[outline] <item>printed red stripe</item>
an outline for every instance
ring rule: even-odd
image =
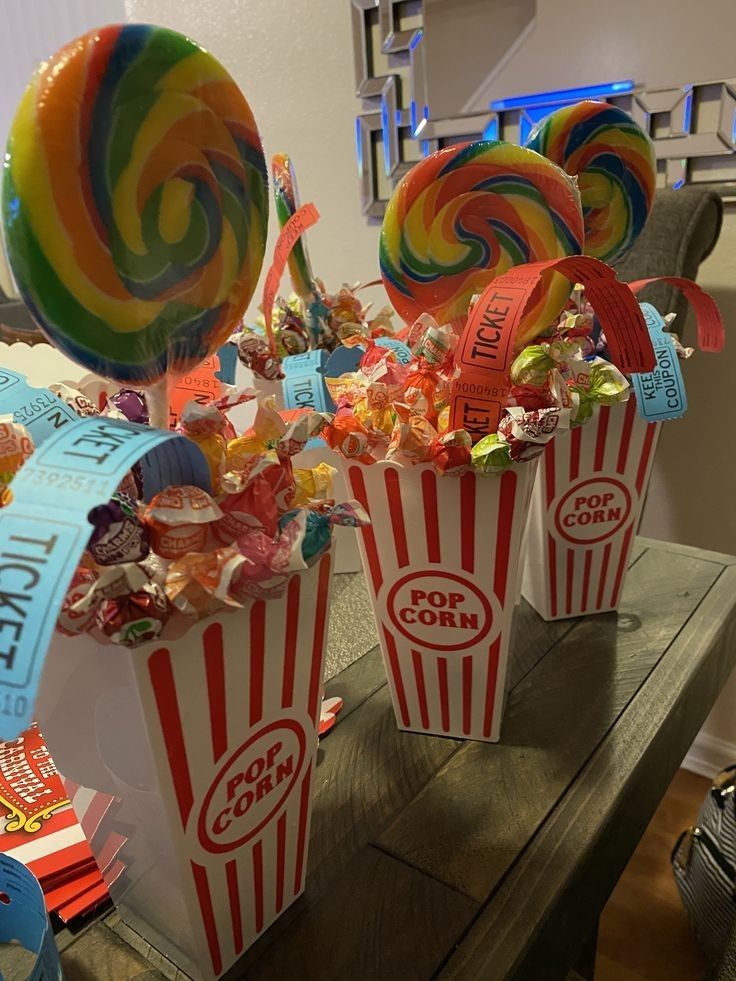
[[[592,559],[592,549],[586,549],[585,553],[582,590],[581,605],[581,611],[586,613],[587,609]]]
[[[566,560],[566,581],[565,610],[566,614],[570,615],[572,610],[573,596],[574,566],[575,562],[575,551],[572,549],[567,549]]]
[[[44,901],[48,912],[54,912],[78,899],[91,889],[99,887],[103,882],[99,869],[95,865],[92,870],[81,876],[76,877],[73,881],[66,882],[53,889],[47,889],[44,893]]]
[[[617,462],[617,472],[622,475],[625,472],[634,421],[636,416],[636,402],[635,397],[632,393],[626,405],[622,433]]]
[[[417,650],[412,650],[411,654],[415,677],[420,713],[422,728],[429,729],[429,717],[425,681],[423,667],[422,655]]]
[[[628,560],[629,553],[634,527],[632,523],[627,530],[624,537],[611,597],[611,606],[615,608],[618,604],[624,576]]]
[[[282,688],[282,708],[290,708],[293,704],[297,638],[299,618],[300,576],[296,575],[290,579],[287,590],[287,608],[285,646],[284,668]]]
[[[148,658],[148,669],[157,709],[179,812],[184,829],[193,805],[193,794],[181,719],[169,650],[161,647]]]
[[[222,972],[222,961],[207,875],[206,869],[191,860],[190,862],[201,914],[213,970],[217,976]]]
[[[449,732],[450,724],[449,698],[448,685],[448,666],[446,658],[438,658],[437,664],[440,703],[441,715],[441,724],[444,732]]]
[[[243,936],[242,919],[238,881],[236,860],[232,859],[226,863],[226,877],[230,907],[233,936],[233,941],[236,955],[242,952],[243,946]]]
[[[322,672],[325,642],[325,634],[327,619],[327,610],[331,581],[330,577],[331,569],[331,556],[328,551],[320,560],[316,601],[315,624],[313,641],[309,691],[307,711],[316,727],[320,704]]]
[[[551,615],[553,618],[557,616],[557,569],[556,542],[552,535],[548,533],[548,569],[549,573],[550,605]]]
[[[409,716],[404,686],[398,659],[397,649],[393,636],[384,626],[383,629],[388,660],[395,691],[396,698],[399,708],[399,712],[403,725],[409,727]]]
[[[544,457],[544,471],[546,498],[547,509],[555,498],[555,440],[554,438],[545,446]]]
[[[275,908],[276,914],[280,913],[283,907],[284,891],[285,867],[286,827],[286,810],[278,817],[277,828],[276,885]]]
[[[424,471],[421,476],[427,546],[428,562],[439,563],[441,558],[438,511],[437,494],[437,477],[433,471]]]
[[[460,478],[461,535],[461,565],[464,570],[472,573],[474,569],[475,527],[476,482],[479,478],[472,472],[468,471]]]
[[[489,651],[488,662],[486,692],[486,698],[483,730],[485,738],[489,738],[491,733],[494,719],[494,706],[496,690],[499,658],[501,638],[499,636],[490,647]]]
[[[361,535],[374,593],[377,595],[380,590],[383,580],[372,524],[358,529]],[[359,467],[351,467],[348,472],[353,494],[369,515],[371,514],[368,502],[363,475]]]
[[[607,433],[610,413],[610,406],[601,406],[599,412],[599,416],[595,448],[594,457],[594,472],[600,472],[603,467]]]
[[[227,730],[224,659],[222,627],[219,623],[212,623],[205,630],[203,636],[206,677],[208,693],[213,762],[217,763],[227,748]]]
[[[79,842],[25,863],[34,875],[45,887],[50,880],[56,883],[66,880],[76,870],[80,871],[88,867],[91,869],[94,865],[94,858],[87,842]],[[11,848],[7,853],[13,857]]]
[[[295,862],[294,895],[298,895],[302,887],[302,881],[304,858],[305,853],[307,820],[309,811],[309,801],[311,782],[312,765],[311,762],[301,785],[300,794],[300,808],[298,822],[298,833]]]
[[[105,873],[127,841],[126,837],[117,832],[111,832],[106,838],[102,847],[99,851],[96,856],[97,863],[100,870]]]
[[[402,568],[409,564],[409,560],[402,501],[400,489],[399,475],[396,469],[390,468],[385,471],[384,479],[396,554],[397,566]]]
[[[578,426],[572,429],[570,436],[569,480],[572,481],[576,480],[579,474],[581,446],[582,430],[582,426]]]
[[[517,474],[513,470],[508,470],[500,476],[499,497],[499,509],[496,539],[496,549],[494,571],[494,591],[502,606],[505,604],[507,588],[510,552],[510,545],[513,526],[517,484],[518,480]]]
[[[471,729],[472,705],[472,684],[473,662],[472,656],[467,656],[462,658],[462,678],[463,700],[463,734],[468,735]]]
[[[90,803],[82,817],[80,823],[88,842],[92,842],[99,830],[102,823],[114,800],[109,795],[101,794],[96,794]]]
[[[596,609],[600,610],[603,603],[603,595],[606,582],[611,550],[611,542],[605,544],[601,565],[596,601]]]
[[[264,905],[263,884],[263,864],[262,841],[260,838],[254,843],[252,851],[253,871],[253,890],[255,917],[255,924],[256,932],[260,933],[263,928],[264,917],[263,912]]]
[[[265,620],[266,612],[264,600],[257,600],[252,606],[250,616],[250,664],[249,687],[249,715],[250,727],[262,720],[263,710],[264,663],[265,657]]]
[[[652,448],[657,430],[657,423],[649,423],[647,426],[642,449],[642,453],[637,473],[636,482],[636,491],[641,498],[643,485],[646,475]]]
[[[67,923],[75,917],[91,911],[96,907],[109,900],[109,895],[107,887],[104,882],[99,881],[97,885],[82,894],[72,902],[62,907],[57,911],[59,916],[63,923]]]

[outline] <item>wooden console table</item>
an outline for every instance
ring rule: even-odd
[[[307,893],[247,953],[229,977],[305,981],[350,978],[360,981],[425,981],[430,978],[521,979],[561,978],[582,955],[605,902],[736,660],[736,558],[640,539],[635,546],[620,613],[546,624],[523,602],[517,613],[502,743],[484,744],[403,733],[396,728],[378,648],[369,651],[328,682],[327,691],[346,700],[335,730],[323,741],[318,768]],[[94,955],[94,977],[104,981],[107,944],[122,956],[120,941],[103,922],[64,952],[67,979],[86,977]],[[130,979],[162,977],[130,950]],[[121,961],[108,976],[121,981]]]

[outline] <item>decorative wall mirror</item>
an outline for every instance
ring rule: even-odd
[[[686,183],[706,183],[730,198],[736,197],[736,78],[672,85],[672,72],[708,78],[719,68],[724,75],[732,71],[733,57],[726,39],[734,36],[720,18],[702,18],[694,7],[677,11],[676,27],[662,18],[663,5],[621,0],[612,13],[602,14],[598,5],[572,0],[345,0],[351,3],[357,95],[363,103],[356,119],[356,147],[362,209],[366,217],[380,219],[394,185],[416,160],[445,145],[482,137],[523,143],[534,123],[556,107],[585,98],[605,99],[627,110],[655,140],[660,186],[679,187]],[[535,92],[523,85],[523,78],[542,83]],[[724,8],[724,19],[736,17],[736,8]],[[546,53],[544,69],[540,69],[540,51]],[[595,77],[595,83],[579,84],[585,77]],[[589,26],[586,17],[599,18]],[[508,92],[515,79],[518,89]]]

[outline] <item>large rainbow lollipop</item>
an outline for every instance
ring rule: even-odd
[[[557,110],[539,122],[530,135],[527,146],[547,157],[577,179],[582,201],[585,225],[584,253],[611,263],[618,261],[631,247],[643,228],[652,207],[656,175],[655,151],[651,139],[625,111],[605,103],[584,101]]]
[[[380,239],[380,266],[387,292],[396,309],[408,323],[424,312],[432,313],[440,322],[454,321],[459,328],[465,320],[471,298],[511,266],[577,254],[582,251],[583,225],[579,196],[571,179],[559,168],[532,151],[505,142],[477,141],[440,149],[413,167],[399,183],[387,207]],[[549,326],[560,312],[570,292],[570,283],[558,274],[546,276],[545,287],[520,326],[520,335],[531,336]]]
[[[260,138],[248,103],[222,64],[193,41],[171,30],[143,25],[115,26],[95,30],[68,44],[40,68],[22,98],[9,137],[5,167],[3,215],[8,254],[21,294],[44,332],[66,354],[89,369],[114,380],[150,386],[191,369],[222,344],[244,312],[256,285],[265,249],[268,208],[267,174]]]

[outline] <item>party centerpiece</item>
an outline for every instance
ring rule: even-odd
[[[176,432],[166,431],[173,391],[225,342],[251,299],[263,261],[268,211],[268,180],[259,134],[249,106],[223,65],[192,41],[170,30],[143,25],[103,27],[71,42],[38,71],[19,106],[6,153],[3,217],[9,257],[22,296],[49,340],[72,359],[115,385],[96,387],[92,398],[62,385],[33,390],[17,371],[0,372],[1,548],[5,595],[14,596],[1,661],[1,737],[10,739],[37,717],[65,777],[121,799],[114,818],[126,828],[126,872],[113,891],[122,916],[193,977],[217,978],[299,894],[304,883],[330,587],[331,527],[366,520],[359,506],[333,504],[329,468],[299,469],[292,460],[327,421],[313,410],[286,421],[267,400],[246,433],[235,429],[233,412],[255,399],[255,391],[212,390],[209,404],[179,402]]]
[[[555,434],[583,424],[597,407],[627,400],[630,388],[624,373],[652,369],[655,358],[641,311],[632,293],[601,260],[584,256],[584,222],[579,192],[573,180],[560,168],[534,151],[502,142],[483,141],[444,148],[421,161],[402,179],[388,205],[381,236],[381,270],[390,300],[409,326],[398,335],[407,343],[411,357],[402,364],[394,351],[369,343],[355,371],[325,379],[337,411],[323,435],[344,459],[348,485],[373,520],[359,535],[398,723],[404,729],[486,740],[499,739],[510,622],[518,593],[522,542],[538,457]],[[616,363],[594,356],[589,324],[575,315],[561,316],[574,284],[585,283]]]
[[[692,354],[671,331],[672,317],[643,302],[642,307],[656,355],[656,366],[652,372],[632,376],[633,392],[625,406],[601,405],[585,429],[574,428],[567,440],[555,439],[547,446],[537,477],[531,511],[523,593],[547,621],[618,609],[635,534],[640,521],[662,422],[681,417],[688,407],[680,361]],[[628,253],[643,228],[653,205],[656,170],[652,141],[624,111],[604,103],[584,102],[560,109],[541,121],[530,135],[528,146],[548,157],[577,180],[581,195],[585,225],[585,253],[615,263]],[[723,323],[714,301],[692,282],[672,277],[663,278],[683,291],[696,315],[698,347],[704,351],[720,351],[724,343]],[[586,361],[572,366],[573,372],[588,371],[590,356],[611,357],[605,331],[602,335],[583,291],[578,291],[565,316],[575,316],[589,338]],[[635,295],[651,280],[629,284]]]

